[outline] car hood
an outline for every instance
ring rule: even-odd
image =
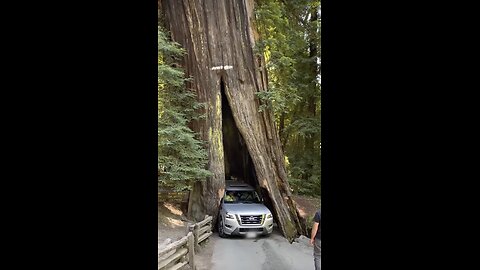
[[[224,209],[228,212],[233,214],[246,215],[257,215],[268,214],[271,212],[270,211],[265,205],[261,204],[243,204],[239,203],[241,204],[224,204]]]

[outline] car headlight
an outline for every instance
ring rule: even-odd
[[[234,215],[229,213],[226,213],[225,218],[231,219],[235,219]]]
[[[272,219],[273,217],[271,213],[270,213],[268,214],[267,214],[266,218],[268,219]]]

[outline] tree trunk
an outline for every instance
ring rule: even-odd
[[[299,215],[288,184],[282,149],[271,111],[259,112],[259,100],[254,93],[267,90],[267,79],[262,57],[254,54],[253,50],[257,36],[253,23],[253,0],[163,0],[161,6],[165,16],[166,27],[171,33],[172,39],[182,45],[187,51],[182,64],[187,76],[191,76],[192,80],[187,85],[197,93],[199,101],[206,104],[205,109],[206,118],[195,123],[194,128],[207,143],[209,158],[208,168],[215,175],[202,182],[197,182],[194,186],[189,205],[189,216],[200,220],[207,214],[216,217],[220,200],[224,193],[225,181],[225,159],[229,159],[231,155],[224,155],[224,141],[229,140],[229,145],[238,142],[249,158],[235,162],[228,160],[229,172],[234,172],[232,165],[250,163],[254,170],[251,183],[265,190],[268,195],[269,205],[284,236],[291,240],[300,233],[305,233],[299,220]],[[224,122],[232,121],[243,145],[232,136],[224,134],[222,129]],[[227,110],[231,110],[233,120],[227,117]],[[244,164],[243,172],[253,171]],[[227,96],[222,103],[222,95]]]
[[[314,80],[312,83],[312,88],[315,89],[316,87],[316,83],[315,79],[317,74],[317,63],[316,61],[318,41],[315,39],[317,28],[312,27],[309,31],[309,56],[311,60],[310,71]],[[306,115],[312,118],[316,116],[316,109],[317,105],[316,101],[318,97],[315,97],[314,93],[311,93],[307,98],[307,110]],[[315,139],[312,134],[311,137],[307,137],[305,141],[305,152],[307,153],[314,150]],[[313,25],[318,19],[318,5],[312,5],[310,13],[310,21]],[[310,162],[308,172],[305,176],[305,180],[312,176],[314,164]]]

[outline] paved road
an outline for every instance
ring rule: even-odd
[[[200,255],[200,259],[201,265],[198,270],[210,269],[213,270],[308,270],[314,270],[313,255],[313,247],[303,243],[295,243],[291,244],[276,231],[269,237],[262,237],[255,239],[250,239],[239,237],[223,239],[215,233],[211,236],[209,242]]]

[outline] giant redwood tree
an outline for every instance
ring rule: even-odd
[[[299,233],[305,233],[302,223],[288,184],[281,144],[274,121],[272,112],[268,110],[259,110],[261,103],[256,93],[267,91],[267,76],[262,55],[255,52],[255,44],[258,39],[253,11],[255,0],[159,0],[161,23],[170,31],[172,40],[179,43],[187,52],[180,64],[191,79],[186,86],[196,92],[199,101],[207,105],[203,108],[206,118],[192,123],[192,127],[206,143],[209,159],[208,169],[214,175],[195,184],[191,193],[189,207],[189,215],[198,220],[208,214],[216,217],[220,200],[223,195],[226,178],[235,177],[243,179],[257,188],[264,195],[267,204],[271,209],[284,236],[291,240]]]

